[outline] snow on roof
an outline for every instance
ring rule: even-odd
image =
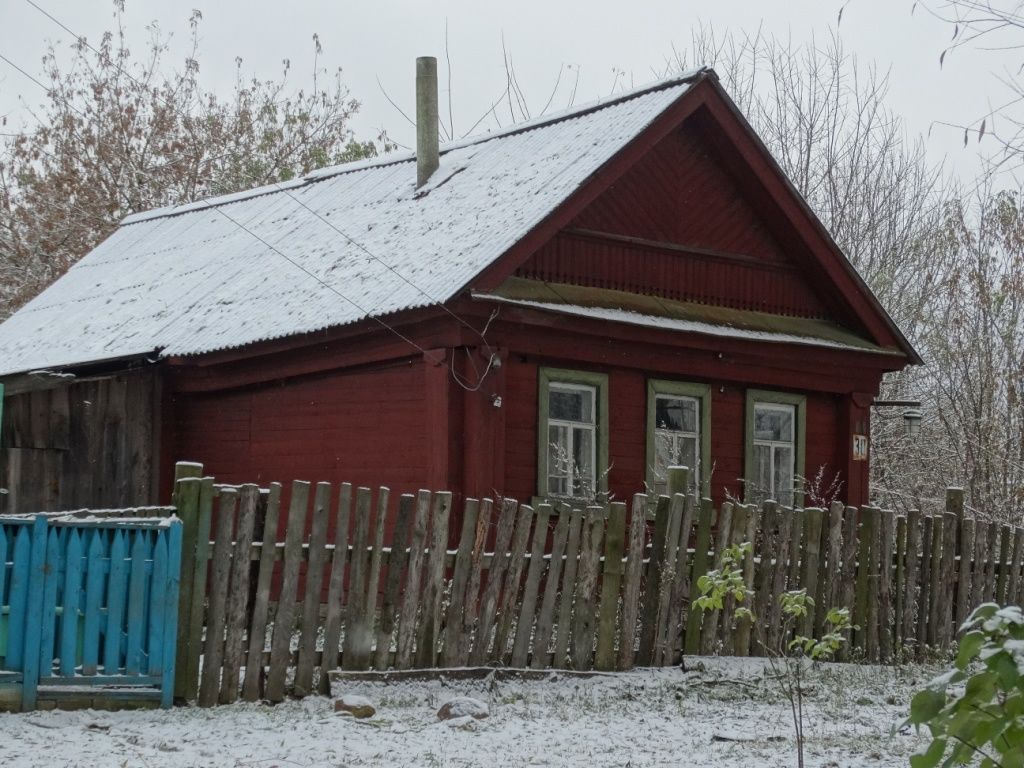
[[[0,375],[144,355],[187,356],[310,332],[448,300],[525,235],[688,89],[699,71],[600,102],[442,148],[441,165],[424,188],[415,190],[414,156],[406,155],[324,169],[300,180],[128,217],[119,229],[48,288],[0,326]]]
[[[494,301],[540,310],[652,328],[732,338],[747,339],[770,343],[784,343],[817,346],[852,351],[867,351],[885,354],[900,354],[894,350],[885,349],[865,342],[857,344],[832,339],[819,335],[793,333],[738,327],[733,325],[682,318],[648,314],[622,308],[591,306],[510,298],[492,294],[475,293],[474,299]]]

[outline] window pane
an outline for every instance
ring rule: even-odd
[[[658,396],[656,402],[655,424],[657,428],[678,431],[697,432],[698,417],[697,410],[698,401],[694,398],[681,398]]]
[[[750,496],[760,500],[772,496],[771,448],[767,446],[754,445],[754,458],[755,470],[753,478],[756,487],[751,490]]]
[[[575,428],[573,432],[573,484],[574,494],[595,490],[594,470],[592,458],[593,446],[593,431],[589,429]]]
[[[792,406],[784,406],[755,404],[754,425],[754,438],[761,440],[784,441],[792,441],[793,435],[794,410]]]
[[[655,434],[655,471],[660,479],[665,479],[667,471],[667,467],[673,465],[676,461],[677,450],[675,437],[669,432],[658,430]]]
[[[566,469],[569,448],[568,441],[568,428],[564,426],[549,425],[548,432],[548,476],[563,476],[567,474]]]
[[[689,467],[695,476],[698,469],[697,444],[697,440],[692,437],[683,437],[678,440],[680,449],[678,456],[677,463]]]
[[[785,505],[791,505],[793,497],[793,452],[791,447],[774,447],[775,455],[773,479],[775,492],[779,501]]]
[[[565,388],[552,386],[549,390],[549,417],[553,419],[587,423],[593,423],[594,419],[593,410],[593,391],[586,389]]]
[[[548,484],[548,494],[555,495],[563,496],[568,495],[567,479],[563,477],[549,477]]]

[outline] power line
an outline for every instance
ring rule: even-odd
[[[48,93],[50,93],[50,89],[35,77],[2,54],[0,54],[0,60],[2,60],[14,69]],[[75,110],[82,114],[79,110]]]
[[[276,191],[283,193],[343,237],[352,245],[380,264],[432,302],[458,322],[479,336],[485,345],[490,346],[483,334],[429,293],[382,259],[326,218],[321,215],[277,182],[270,182]],[[85,37],[77,34],[66,25],[32,0],[24,0],[31,6],[78,40],[95,53],[100,53]],[[122,70],[126,76],[139,86],[143,85],[128,70]],[[161,96],[167,106],[173,111],[182,116],[175,105]],[[16,67],[23,74],[45,89],[42,84],[26,72]],[[242,171],[252,182],[261,183],[260,180]]]
[[[384,328],[415,348],[427,358],[429,358],[428,352],[418,344],[378,317],[372,315],[355,301],[322,280],[303,266],[286,255],[266,240],[238,221],[225,212],[219,205],[215,210],[237,227],[247,233],[266,247],[299,270],[353,306],[368,318],[373,320]],[[439,363],[443,361],[443,357],[435,362]]]

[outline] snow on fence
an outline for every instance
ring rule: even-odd
[[[172,704],[182,523],[166,516],[174,510],[156,508],[143,510],[110,510],[94,513],[58,513],[0,516],[0,709],[24,710],[75,706],[102,707],[133,702]]]
[[[284,541],[275,540],[283,512],[281,484],[218,486],[197,464],[180,465],[174,500],[185,524],[176,695],[205,705],[306,695],[328,686],[329,671],[464,667],[469,665],[610,670],[676,664],[682,654],[758,655],[784,644],[786,632],[819,635],[829,606],[849,606],[856,626],[847,656],[876,662],[949,649],[971,607],[984,601],[1014,602],[1023,598],[1024,529],[963,518],[961,495],[951,490],[945,514],[900,516],[875,508],[786,509],[770,501],[759,506],[725,503],[715,510],[710,500],[680,493],[657,498],[637,493],[629,508],[622,502],[578,508],[522,505],[513,500],[466,499],[457,513],[450,493],[421,491],[390,504],[388,490],[295,481],[290,490]],[[742,566],[755,621],[736,615],[736,604],[727,601],[722,611],[703,612],[692,605],[699,577],[719,565],[720,553],[732,543],[754,543]],[[784,623],[777,596],[797,588],[814,597],[814,608],[792,628]],[[688,488],[685,470],[676,470],[670,488]],[[449,528],[459,544],[448,552]],[[386,531],[393,531],[391,546],[384,546]]]

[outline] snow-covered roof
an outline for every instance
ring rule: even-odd
[[[805,332],[762,329],[724,322],[712,322],[680,317],[644,313],[620,307],[589,306],[560,302],[549,302],[512,298],[491,294],[473,294],[477,300],[494,301],[527,308],[656,329],[667,330],[729,338],[755,340],[760,342],[805,345],[850,351],[865,351],[883,354],[901,354],[897,351],[884,348],[853,338],[853,334],[844,334],[848,339],[829,338],[826,334],[814,332],[813,328],[817,321],[805,321],[801,324],[807,328]],[[752,312],[736,314],[757,315]],[[787,318],[792,324],[793,318]]]
[[[537,225],[587,179],[686,92],[700,71],[600,102],[443,147],[440,167],[423,188],[415,190],[415,159],[411,154],[323,169],[296,181],[127,217],[119,229],[48,288],[0,326],[0,375],[138,356],[188,356],[344,325],[369,317],[447,301]]]

